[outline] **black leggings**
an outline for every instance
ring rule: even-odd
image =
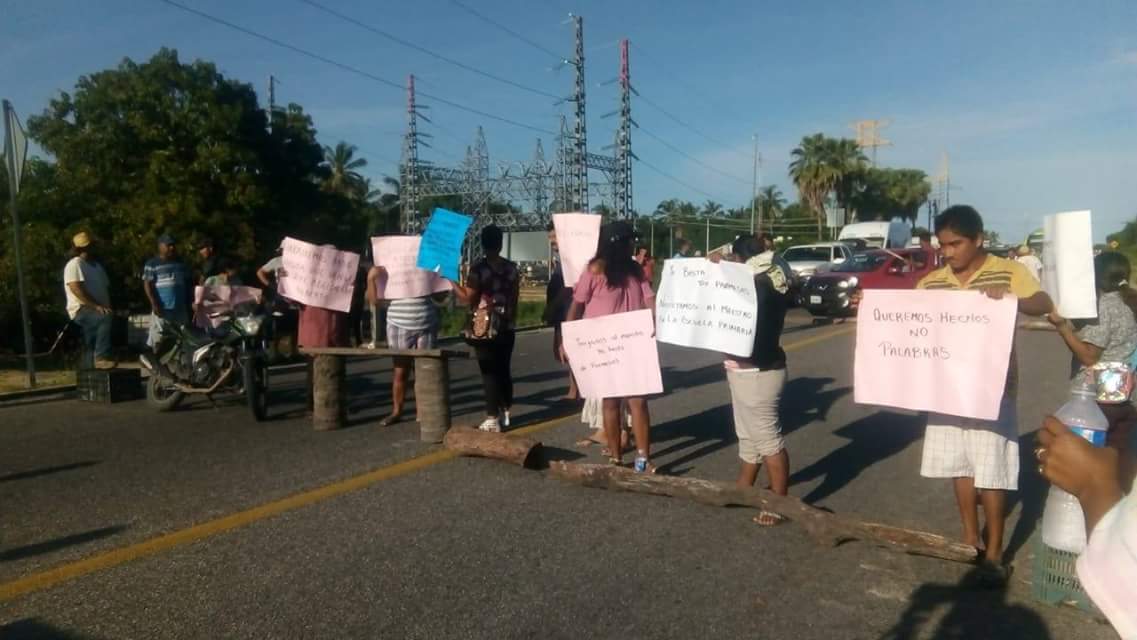
[[[476,350],[478,363],[482,376],[485,398],[486,416],[496,416],[503,410],[510,408],[513,402],[513,382],[511,374],[511,360],[515,342],[515,332],[511,330],[500,333],[497,341],[489,345],[479,346]]]

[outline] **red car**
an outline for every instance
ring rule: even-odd
[[[913,289],[922,278],[941,264],[937,253],[917,248],[890,250],[873,250],[857,253],[853,257],[823,273],[813,276],[803,288],[802,297],[803,306],[815,317],[848,317],[856,314],[856,307],[850,304],[850,294],[859,289]]]

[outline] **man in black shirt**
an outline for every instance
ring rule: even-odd
[[[737,481],[739,487],[750,487],[755,484],[761,464],[765,463],[772,491],[784,496],[788,493],[789,458],[781,432],[779,409],[780,399],[787,380],[786,355],[780,344],[788,302],[783,286],[778,288],[770,270],[778,270],[762,241],[752,234],[737,239],[732,248],[733,259],[747,265],[754,273],[757,302],[754,348],[748,358],[728,356],[724,363],[731,394],[735,428],[739,441],[740,472]],[[775,514],[763,511],[754,519],[757,524],[768,526],[779,524],[782,519]]]

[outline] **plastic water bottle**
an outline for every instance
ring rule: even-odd
[[[634,471],[638,473],[643,473],[647,471],[649,459],[646,453],[642,450],[638,450],[634,462]]]
[[[1083,552],[1087,542],[1083,512],[1077,498],[1053,485],[1049,491],[1042,522],[1042,538],[1044,543],[1052,548],[1077,554]],[[1068,427],[1071,431],[1097,447],[1105,446],[1108,427],[1108,421],[1096,402],[1096,389],[1088,381],[1077,385],[1072,390],[1070,399],[1056,412],[1055,417]]]

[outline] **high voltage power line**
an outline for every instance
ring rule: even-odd
[[[480,69],[430,50],[354,18],[341,13],[314,0],[298,0],[298,1],[360,28],[366,30],[396,43],[470,72],[513,87],[528,92],[555,100],[561,99],[563,97],[539,89],[522,84]]]
[[[258,39],[346,71],[399,90],[405,90],[404,86],[398,83],[347,64],[272,37],[182,4],[174,0],[157,0],[166,4]],[[441,97],[420,92],[420,95],[440,104],[506,124],[552,136],[557,135],[553,131],[524,123],[473,108]]]
[[[718,169],[703,161],[691,155],[668,142],[663,138],[640,126],[638,131],[650,137],[674,152],[682,156],[692,162],[706,169],[730,179],[749,185],[751,184],[751,180],[744,179]]]
[[[712,200],[719,200],[725,202],[729,199],[719,198],[712,194],[688,183],[660,169],[652,164],[637,157],[636,160],[642,165],[650,169],[665,178],[677,184],[702,195]]]
[[[479,19],[501,30],[519,40],[551,56],[560,62],[567,62],[565,56],[555,52],[500,23],[484,15],[458,0],[450,0],[451,3],[459,7]]]

